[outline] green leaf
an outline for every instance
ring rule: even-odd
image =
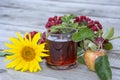
[[[83,55],[85,51],[79,47],[78,46],[77,55],[78,57],[82,55],[82,53]]]
[[[79,32],[74,33],[72,36],[72,40],[76,42],[78,42],[86,39],[90,39],[94,37],[94,33],[91,29],[87,28],[81,28],[79,31]]]
[[[85,64],[84,56],[81,56],[77,59],[79,63],[84,64]]]
[[[86,52],[82,49],[80,48],[82,47],[78,47],[77,54],[77,59],[79,63],[85,64],[84,57],[83,56],[85,55],[82,55]]]
[[[2,57],[7,55],[11,55],[13,53],[6,52],[2,52],[1,51],[0,56],[2,56]]]
[[[93,51],[95,51],[97,48],[96,44],[95,44],[92,42],[91,41],[88,45],[89,48]]]
[[[120,36],[116,36],[114,37],[113,37],[109,40],[112,40],[120,38]]]
[[[68,17],[69,16],[65,15],[61,18],[63,22],[67,22],[68,18]]]
[[[80,25],[78,23],[74,23],[73,26],[73,28],[76,28]]]
[[[109,62],[108,57],[107,55],[103,55],[103,56],[98,57],[95,62],[95,69],[97,74],[100,79],[101,80],[112,80],[112,73]]]
[[[112,27],[110,28],[109,28],[103,36],[104,39],[111,39],[113,37],[114,33],[114,28]]]
[[[50,29],[52,34],[53,33],[54,33],[58,31],[58,27],[54,26]]]
[[[77,15],[71,14],[70,14],[69,18],[72,19],[74,19],[76,16]]]
[[[109,42],[105,44],[104,49],[109,50],[113,49],[113,47],[112,43]]]
[[[76,16],[72,14],[70,15],[65,15],[62,17],[62,21],[66,23],[70,22],[71,20],[72,19],[76,17]]]

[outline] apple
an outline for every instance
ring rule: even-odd
[[[94,64],[95,66],[95,60],[100,56],[102,56],[106,54],[106,51],[102,49],[95,51],[93,51],[89,49],[90,50],[86,50],[84,55],[84,59],[87,66],[91,71],[95,71]]]

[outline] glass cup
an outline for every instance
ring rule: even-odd
[[[48,67],[55,69],[62,69],[60,70],[65,69],[69,69],[73,68],[77,66],[76,64],[77,56],[77,43],[72,41],[71,39],[72,33],[68,34],[55,34],[47,33],[46,48],[50,51],[47,53],[51,56],[47,57],[46,58],[46,63]]]

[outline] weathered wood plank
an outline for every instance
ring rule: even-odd
[[[20,9],[6,8],[0,8],[2,11],[0,14],[1,19],[0,20],[1,23],[19,25],[30,26],[31,24],[31,26],[35,25],[34,28],[36,25],[37,23],[37,27],[40,25],[45,25],[45,23],[50,16],[59,15],[64,15],[59,13],[54,13],[50,12],[52,13],[48,12],[50,13],[46,12],[36,11],[26,10]],[[103,26],[107,28],[107,27],[112,26],[113,26],[117,28],[119,28],[118,26],[120,25],[119,20],[120,22],[120,19],[105,18],[98,17],[94,17],[90,16],[92,19],[100,21],[103,25]]]
[[[85,4],[73,3],[69,2],[67,3],[63,2],[51,1],[41,1],[43,0],[39,1],[35,0],[34,1],[22,0],[23,1],[19,0],[12,0],[10,1],[4,0],[0,2],[1,7],[4,7],[2,6],[7,7],[16,8],[30,10],[38,10],[43,12],[44,11],[49,12],[53,12],[67,14],[72,13],[84,15],[91,16],[107,17],[116,18],[120,18],[120,10],[119,12],[120,8],[119,6],[117,6],[104,5],[90,4]],[[25,5],[28,4],[30,5]],[[61,4],[63,5],[60,5]]]
[[[33,27],[35,26],[31,27],[27,26],[22,26],[9,24],[4,24],[0,23],[0,28],[1,30],[5,30],[5,32],[8,31],[19,32],[23,33],[27,32],[34,31],[44,32],[45,31],[45,27],[43,26],[39,26]]]
[[[112,68],[112,73],[113,77],[112,75],[112,80],[120,80],[120,70],[118,69],[116,69]]]
[[[3,11],[3,16],[1,16],[0,23],[1,23],[0,28],[4,30],[6,32],[0,31],[6,34],[7,29],[8,30],[15,31],[20,31],[20,32],[24,30],[24,32],[27,31],[29,31],[33,29],[34,27],[34,29],[38,31],[40,29],[44,30],[43,27],[45,26],[45,22],[46,22],[49,16],[53,16],[57,14],[55,13],[48,13],[50,14],[43,12],[37,11],[31,12],[31,10],[16,9],[8,8],[3,8],[4,12]],[[118,36],[120,31],[120,27],[117,26],[120,25],[119,21],[120,21],[119,19],[104,18],[96,17],[91,17],[92,19],[100,21],[103,25],[105,31],[108,27],[109,29],[109,26],[114,26],[115,28],[115,36]],[[112,42],[116,45],[118,45],[113,48],[118,50],[120,47],[120,45],[116,43],[118,42],[116,41]],[[29,27],[26,29],[23,27],[25,27]],[[32,29],[27,29],[29,28],[33,28]],[[44,14],[44,16],[40,16],[42,15]],[[9,36],[5,36],[3,37],[7,37]],[[38,17],[39,15],[40,17],[40,18]],[[24,13],[19,13],[22,12]],[[60,13],[59,15],[61,15]]]
[[[3,42],[9,41],[7,39],[9,38],[7,37],[14,36],[17,31],[22,33],[22,34],[26,32],[33,31],[35,30],[36,31],[44,32],[45,30],[41,25],[40,29],[38,25],[38,28],[34,28],[22,26],[9,25],[5,26],[7,25],[2,25],[1,23],[0,28],[1,26],[0,34],[0,38],[1,40],[0,41],[5,41]],[[118,44],[120,41],[118,38],[117,40],[113,40],[112,42],[114,47],[113,50],[119,50],[120,48],[120,44]],[[115,36],[118,36],[120,31],[120,29],[116,28],[115,29]],[[3,48],[2,47],[2,49],[3,49]]]
[[[120,53],[120,50],[112,50],[108,52],[109,59],[111,67],[115,69],[120,69],[120,65],[119,60],[120,62],[120,55],[119,57]],[[0,46],[1,44],[0,49],[1,52],[3,49],[7,49],[7,47],[3,44],[8,42],[9,43],[8,39],[7,41],[0,41]],[[16,36],[15,35],[15,37],[16,37]],[[4,40],[5,40],[5,39],[4,38]]]
[[[2,9],[1,16],[0,14],[1,20],[0,22],[3,23],[7,23],[8,22],[10,24],[14,23],[14,25],[18,25],[31,26],[38,27],[38,26],[42,24],[42,25],[45,24],[46,20],[47,22],[48,17],[56,15],[57,14],[53,13],[48,14],[48,12],[46,13],[47,12],[36,11],[26,10],[18,9],[6,8],[0,8],[1,9]],[[37,23],[37,26],[36,25]]]
[[[119,60],[120,62],[120,55],[119,57],[120,53],[120,50],[110,50],[112,51],[108,51],[108,54],[111,67],[116,69],[120,69],[120,65]]]
[[[49,68],[45,65],[45,61],[44,63],[41,63],[41,65],[43,69],[43,71],[41,72],[34,73],[35,75],[39,75],[43,76],[52,77],[62,80],[81,80],[79,79],[86,80],[90,80],[88,79],[95,80],[99,80],[96,74],[96,73],[93,72],[88,70],[88,69],[85,65],[79,64],[78,63],[78,67],[74,69],[68,70],[60,70],[62,71],[58,70],[53,70]],[[18,72],[11,70],[5,68],[5,64],[7,63],[3,62],[4,58],[1,57],[0,60],[0,68],[7,70],[8,73],[12,75],[14,73],[18,74],[22,73],[20,74],[26,74],[24,73]],[[119,72],[120,70],[112,68],[113,79],[111,80],[119,80],[120,78],[120,73]]]
[[[9,42],[9,37],[16,37],[15,33],[19,31],[22,35],[26,32],[33,31],[33,30],[42,32],[45,31],[45,30],[44,26],[49,16],[60,15],[73,13],[77,15],[84,15],[88,16],[93,19],[96,20],[100,21],[103,25],[104,29],[104,31],[111,26],[113,26],[115,29],[115,36],[118,36],[120,32],[120,26],[119,28],[120,22],[120,0],[71,0],[67,1],[63,0],[19,0],[1,0],[0,3],[0,51],[6,48],[4,44],[4,43]],[[97,76],[94,72],[90,72],[87,67],[81,64],[80,63],[76,69],[61,71],[52,70],[46,67],[45,63],[42,63],[43,71],[44,72],[39,72],[34,75],[42,75],[46,76],[53,77],[64,80],[81,80],[79,79],[85,80],[89,80],[90,78],[93,80],[98,80],[98,78]],[[119,58],[120,52],[120,43],[120,39],[119,39],[112,41],[114,47],[113,50],[112,50],[108,52],[110,63],[112,68],[113,76],[113,80],[120,80],[120,57]],[[0,58],[0,69],[2,64],[1,56]],[[5,69],[5,67],[3,66],[1,67]],[[15,72],[13,71],[12,71],[13,73]],[[64,72],[64,76],[63,74]]]
[[[41,1],[35,0],[30,1],[28,0],[23,0],[21,1],[28,2],[38,2],[42,1],[49,2],[47,1],[56,2],[62,2],[66,3],[64,2],[71,3],[81,3],[79,4],[83,3],[87,4],[91,4],[104,5],[109,5],[120,6],[120,1],[118,0],[98,0],[100,1],[92,0],[87,1],[89,0],[68,0],[70,1],[64,0],[39,0]],[[4,2],[10,2],[8,1],[10,0],[1,0]],[[16,1],[20,2],[19,1],[19,0],[14,0]],[[13,0],[10,1],[11,3]]]
[[[83,3],[88,4],[92,4],[95,5],[93,4],[102,5],[109,5],[120,6],[120,0],[97,0],[99,1],[95,0],[68,0],[70,1],[66,0],[58,0],[56,1],[58,2],[68,2],[66,3],[70,2],[75,3],[81,3],[79,4]],[[55,1],[57,0],[49,0],[47,1]]]

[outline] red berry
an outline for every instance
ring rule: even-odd
[[[42,38],[45,39],[46,39],[46,32],[43,32],[42,34]]]
[[[59,19],[60,21],[62,18],[62,16],[60,16]]]
[[[102,25],[100,24],[98,25],[99,29],[102,29]]]
[[[31,39],[33,39],[34,35],[39,32],[35,31],[31,31],[33,32],[29,32],[26,36],[27,39],[29,39],[29,35],[30,33]]]
[[[103,42],[103,44],[105,44],[109,42],[108,38],[107,40],[106,38]]]
[[[40,44],[44,43],[45,41],[42,37],[40,40]]]
[[[51,16],[48,20],[48,21],[52,21],[53,19]]]
[[[30,32],[31,36],[32,39],[36,33],[39,33],[35,31],[31,31],[33,32]]]
[[[91,19],[90,18],[86,18],[87,22],[91,21]]]
[[[25,37],[28,39],[29,39],[28,33]]]
[[[59,20],[59,24],[62,24],[62,22],[63,21]]]
[[[110,40],[106,39],[103,41],[102,47],[104,48],[105,46],[109,41]]]
[[[56,21],[57,20],[57,16],[54,16],[53,20]]]
[[[43,32],[40,40],[40,44],[44,43],[46,40],[46,34],[47,33]]]
[[[93,22],[92,20],[88,22],[88,27],[91,28],[94,26],[94,20]]]
[[[83,16],[83,20],[86,21],[86,16]]]
[[[96,25],[97,24],[101,24],[97,21],[94,21]]]
[[[95,39],[96,44],[99,44],[101,41],[101,44],[104,40],[103,37],[99,37]]]
[[[92,29],[94,31],[98,31],[98,28],[96,26],[92,26],[91,30]]]
[[[86,19],[86,16],[80,16],[80,19]]]
[[[50,28],[51,27],[51,23],[50,22],[46,22],[48,23],[44,26],[47,28]]]
[[[77,17],[75,18],[78,23],[80,19],[79,18],[79,17]]]
[[[62,24],[62,20],[60,19],[63,17],[59,16],[61,17],[55,16],[54,17],[50,17],[48,20],[48,21],[45,26],[47,29],[51,28],[53,26],[57,25]]]
[[[76,19],[75,21],[74,19],[74,23],[77,23]]]

